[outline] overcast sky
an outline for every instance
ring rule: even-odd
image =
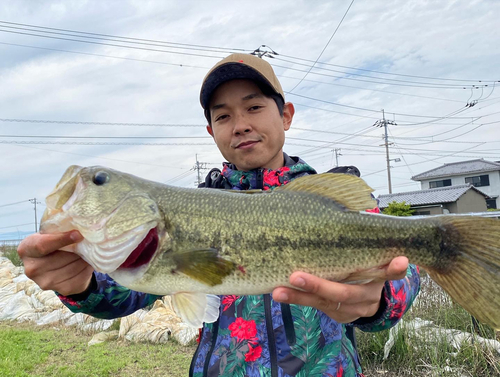
[[[421,189],[410,177],[446,163],[475,159],[500,160],[500,74],[499,1],[425,1],[355,0],[346,15],[352,0],[318,1],[124,1],[50,1],[6,0],[0,7],[0,188],[0,232],[8,239],[34,229],[34,211],[29,199],[37,198],[40,219],[44,199],[69,165],[103,165],[152,180],[192,188],[198,176],[192,169],[197,158],[209,168],[220,166],[223,159],[204,127],[205,121],[199,102],[199,89],[204,75],[218,60],[234,51],[250,52],[264,44],[280,55],[269,58],[296,113],[285,147],[287,154],[300,156],[321,173],[336,165],[334,149],[340,149],[339,165],[356,165],[376,195],[388,193],[385,150],[381,130],[373,125],[384,116],[398,125],[389,125],[390,158],[402,160],[391,165],[393,193]]]

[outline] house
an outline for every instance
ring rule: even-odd
[[[481,192],[490,197],[486,199],[487,208],[500,208],[500,162],[487,161],[483,159],[472,160],[445,164],[437,168],[415,175],[410,179],[421,182],[421,189],[424,190],[445,187],[461,186],[465,184],[470,184],[477,188],[480,188]]]
[[[468,185],[451,186],[422,190],[392,194],[382,195],[378,196],[379,206],[381,210],[387,207],[393,201],[400,202],[404,202],[409,205],[415,210],[414,215],[435,215],[453,213],[483,212],[487,210],[486,201],[490,198],[485,193],[471,185],[467,184]]]

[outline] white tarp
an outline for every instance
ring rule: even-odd
[[[84,331],[92,333],[101,332],[110,328],[116,320],[102,320],[80,313],[73,313],[63,305],[53,291],[44,291],[34,282],[25,276],[21,267],[16,267],[6,258],[0,256],[0,320],[6,320],[22,322],[30,321],[38,325],[54,325],[75,326]],[[171,335],[181,344],[185,345],[193,341],[198,336],[198,330],[182,322],[172,309],[169,298],[167,297],[162,300],[158,300],[150,311],[140,310],[135,313],[120,320],[120,332],[101,333],[90,341],[89,345],[107,340],[119,338],[137,342],[165,343]]]
[[[400,331],[404,331],[406,336],[410,339],[413,338],[426,343],[438,343],[444,340],[454,348],[458,353],[463,343],[474,344],[478,344],[485,349],[489,349],[495,351],[500,355],[500,342],[492,339],[486,339],[474,334],[453,329],[447,329],[434,325],[433,321],[422,320],[418,317],[413,320],[408,322],[402,320],[394,327],[389,331],[389,338],[384,347],[384,359],[387,359],[390,352]]]
[[[124,338],[130,341],[139,342],[166,343],[171,336],[183,345],[187,345],[197,337],[199,330],[182,322],[173,309],[169,297],[165,297],[164,300],[157,300],[150,311],[139,311],[139,313],[123,318],[120,325],[119,337]]]

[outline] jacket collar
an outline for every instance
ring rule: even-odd
[[[228,180],[234,190],[246,190],[260,188],[267,190],[283,185],[294,179],[304,175],[316,174],[316,171],[304,161],[298,157],[291,157],[283,152],[285,165],[282,168],[274,170],[268,169],[257,169],[249,171],[240,171],[232,164],[225,162],[223,165],[222,175]]]

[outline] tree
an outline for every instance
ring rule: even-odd
[[[405,201],[401,202],[398,202],[394,201],[390,203],[389,202],[388,207],[386,207],[382,212],[383,214],[395,216],[413,216],[411,215],[415,212],[414,211],[409,204],[407,205]]]

